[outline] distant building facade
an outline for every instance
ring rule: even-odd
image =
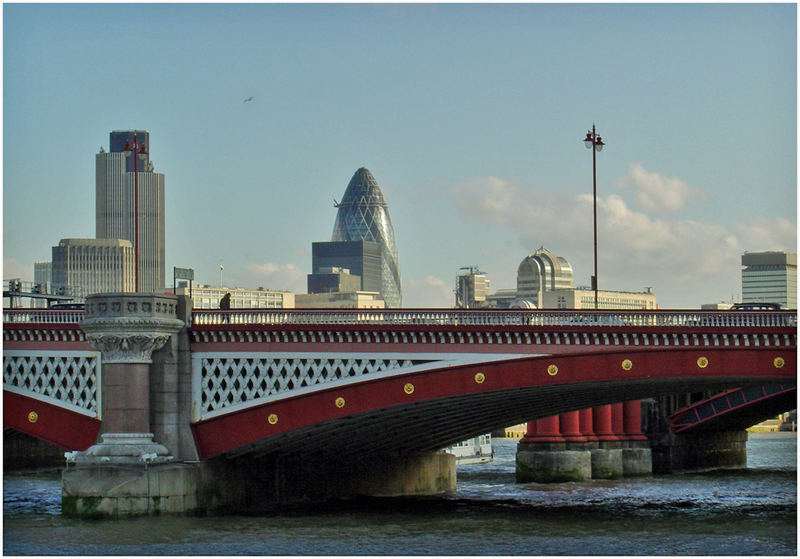
[[[52,262],[34,262],[34,284],[45,286],[52,282]]]
[[[387,307],[400,307],[402,303],[402,294],[398,254],[393,226],[383,194],[375,179],[368,169],[362,167],[357,170],[349,182],[341,202],[336,205],[338,209],[331,238],[331,242],[346,241],[365,241],[379,243],[381,250],[381,285],[379,291]],[[364,273],[359,274],[356,267],[342,264],[332,263],[328,265],[347,267],[352,273],[362,276],[363,290],[371,289],[366,286]]]
[[[572,267],[566,259],[555,255],[541,246],[535,253],[524,258],[518,267],[517,278],[517,297],[529,300],[538,308],[543,308],[545,293],[557,290],[572,289],[574,284]]]
[[[142,130],[111,131],[108,153],[102,148],[96,156],[96,238],[101,239],[126,239],[134,245],[139,244],[139,290],[147,292],[162,290],[165,285],[165,184],[164,174],[154,172],[154,166],[150,159],[150,150],[149,132]],[[139,240],[135,239],[134,194],[135,181],[133,146],[135,137],[139,145],[144,147],[138,155],[138,180]]]
[[[654,310],[658,308],[655,294],[648,290],[640,292],[616,291],[598,290],[598,309]],[[575,289],[562,289],[544,292],[541,308],[572,309],[595,309],[595,291],[589,288],[577,288]]]
[[[79,300],[90,294],[108,292],[134,292],[134,250],[130,241],[118,239],[69,239],[62,239],[57,246],[52,247],[52,291],[56,294],[72,295]]]
[[[729,310],[733,307],[733,303],[707,303],[705,304],[701,304],[701,310]]]
[[[230,308],[235,309],[249,308],[259,309],[282,308],[295,308],[295,294],[291,292],[275,291],[260,289],[248,289],[192,284],[191,291],[192,306],[196,309],[219,309],[221,300],[226,294],[231,293]],[[186,286],[178,286],[176,295],[190,296],[190,289]]]
[[[343,291],[358,291],[381,292],[383,284],[382,274],[383,266],[382,248],[380,243],[371,241],[358,240],[346,241],[316,242],[312,243],[312,273],[308,278],[309,293],[324,292],[317,289],[317,286],[321,286],[332,280],[329,275],[332,268],[347,269],[351,275],[359,278],[359,285],[354,289],[343,289]],[[350,280],[344,280],[349,286]]]
[[[299,294],[295,295],[295,308],[342,308],[381,309],[386,307],[385,303],[378,292],[369,292],[359,291],[349,293],[343,292],[329,293]]]
[[[34,262],[34,290],[38,289],[40,293],[48,294],[52,292],[52,262]],[[39,308],[47,307],[47,301],[43,299],[31,299],[32,306]]]
[[[792,309],[797,308],[797,254],[780,251],[768,251],[766,252],[746,252],[741,256],[742,272],[742,303],[777,303]]]
[[[511,308],[515,300],[517,300],[517,293],[515,289],[499,289],[494,293],[486,296],[485,306],[492,308]]]
[[[573,269],[570,263],[563,257],[555,255],[545,248],[541,246],[535,253],[524,258],[518,267],[516,292],[509,290],[502,290],[486,298],[487,306],[502,308],[577,309],[595,309],[595,291],[588,288],[575,288]],[[598,290],[598,309],[617,309],[646,310],[658,308],[656,296],[648,289],[641,292]]]
[[[490,295],[490,282],[485,273],[481,272],[477,267],[471,267],[467,268],[461,268],[467,272],[456,277],[455,302],[455,308],[474,308],[486,306],[487,297]]]
[[[307,275],[307,291],[309,294],[320,293],[343,292],[353,292],[361,290],[361,276],[350,274],[349,270],[345,268],[335,267],[321,267],[318,273]]]

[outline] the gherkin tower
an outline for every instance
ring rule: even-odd
[[[382,295],[387,307],[396,308],[402,306],[402,299],[398,255],[393,227],[386,202],[376,180],[367,168],[361,167],[355,173],[349,183],[342,199],[337,205],[338,209],[331,240],[336,241],[368,241],[380,243],[382,256]]]

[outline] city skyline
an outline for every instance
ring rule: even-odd
[[[576,286],[588,285],[592,267],[591,154],[582,144],[594,122],[607,147],[597,155],[599,288],[638,291],[651,285],[662,308],[690,307],[741,296],[741,253],[796,249],[797,178],[796,6],[792,4],[627,5],[316,5],[4,4],[3,277],[33,278],[33,262],[46,260],[59,238],[90,238],[94,229],[94,156],[113,130],[139,129],[151,132],[157,170],[169,178],[166,194],[166,267],[193,267],[199,283],[215,284],[222,264],[225,284],[304,292],[313,242],[328,238],[337,211],[333,206],[354,169],[365,165],[377,176],[391,212],[400,256],[404,306],[452,306],[454,280],[461,266],[480,265],[495,290],[515,287],[518,262],[543,245],[572,263]],[[148,40],[131,41],[143,27]]]

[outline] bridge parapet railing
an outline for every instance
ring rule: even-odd
[[[80,309],[71,309],[67,310],[59,309],[27,309],[3,309],[3,320],[4,324],[10,323],[21,324],[76,324],[82,321],[84,317],[84,310]]]
[[[797,327],[797,311],[722,311],[676,310],[635,311],[617,310],[522,310],[396,309],[245,309],[220,310],[195,309],[192,314],[192,323],[196,326],[234,325],[379,325],[500,326],[526,325],[530,326],[643,327]],[[84,319],[84,310],[18,309],[3,309],[3,322],[9,324],[77,324]]]
[[[795,311],[725,311],[659,310],[655,311],[577,310],[500,310],[394,309],[250,309],[210,310],[198,309],[193,311],[192,325],[197,326],[236,325],[374,325],[505,326],[526,325],[530,326],[643,327],[797,327],[797,315]]]

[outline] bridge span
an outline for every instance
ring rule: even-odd
[[[334,312],[291,311],[253,312],[195,311],[191,331],[194,375],[203,392],[195,397],[201,404],[193,427],[201,458],[224,453],[318,453],[322,447],[338,454],[391,451],[400,448],[424,453],[503,426],[600,405],[666,394],[746,386],[793,377],[796,369],[792,326],[778,326],[778,316],[766,313],[646,312],[526,311],[501,312],[409,310]]]
[[[744,387],[776,383],[796,383],[796,313],[792,311],[635,311],[471,310],[408,309],[402,310],[247,310],[182,312],[174,297],[149,294],[102,294],[89,299],[85,315],[80,311],[11,310],[4,311],[4,425],[78,451],[74,426],[107,435],[132,432],[124,417],[138,414],[137,432],[152,433],[176,460],[299,460],[323,457],[346,463],[368,456],[413,455],[430,452],[493,429],[586,408],[665,394]]]

